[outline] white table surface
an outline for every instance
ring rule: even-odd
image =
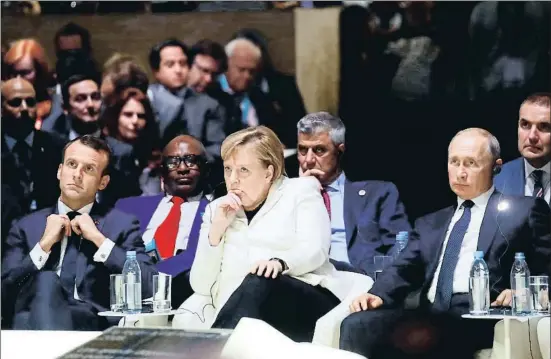
[[[480,315],[466,314],[462,315],[463,318],[470,319],[489,319],[493,320],[512,319],[520,321],[524,321],[535,318],[539,318],[549,316],[549,314],[543,314],[533,313],[535,314],[525,315],[521,315],[517,316],[517,315],[496,314]]]
[[[182,309],[175,309],[165,312],[161,312],[139,313],[131,313],[117,312],[109,311],[99,312],[98,314],[99,316],[120,317],[145,317],[164,316],[180,314],[183,314],[187,312],[186,310]]]
[[[0,357],[3,359],[54,359],[101,335],[102,331],[30,331],[8,330],[2,330],[0,336]]]

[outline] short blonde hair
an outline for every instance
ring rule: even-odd
[[[264,164],[266,168],[271,164],[274,169],[274,181],[280,178],[281,176],[286,175],[284,167],[284,149],[283,145],[275,133],[270,129],[264,126],[258,126],[243,129],[232,134],[227,137],[222,144],[221,149],[221,156],[224,161],[230,157],[240,148],[246,145],[251,145],[252,149],[259,160]]]

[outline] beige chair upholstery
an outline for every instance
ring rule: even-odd
[[[509,339],[505,335],[505,322],[502,320],[496,324],[494,332],[494,340],[492,349],[485,349],[477,352],[474,359],[504,359],[506,356],[507,345],[510,345],[511,354],[509,358],[514,359],[549,359],[549,355],[547,358],[541,355],[540,342],[538,339],[538,326],[541,318],[533,318],[528,320],[510,320],[510,328]],[[549,343],[549,334],[547,334],[547,343]]]
[[[288,359],[302,359],[306,358],[325,359],[367,359],[360,355],[320,345],[309,343],[296,343],[266,323],[256,319],[242,318],[229,338],[222,352],[221,358],[226,359],[279,359],[283,358]]]
[[[539,319],[537,326],[537,336],[539,344],[540,353],[543,359],[551,359],[551,343],[550,345],[551,337],[551,321],[549,317]]]

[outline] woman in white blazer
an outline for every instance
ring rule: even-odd
[[[190,275],[191,285],[195,293],[207,298],[214,310],[202,320],[216,328],[234,328],[242,317],[262,319],[296,341],[311,341],[316,321],[340,303],[347,293],[347,284],[337,279],[336,270],[329,261],[330,233],[330,220],[320,192],[319,182],[313,177],[288,179],[284,173],[283,146],[273,131],[263,126],[241,130],[227,137],[222,146],[222,158],[224,162],[224,173],[228,194],[210,203],[205,210],[198,247]],[[205,304],[196,303],[195,313],[200,317],[205,314]]]

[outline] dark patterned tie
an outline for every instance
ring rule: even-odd
[[[445,250],[438,278],[433,308],[438,311],[447,311],[450,307],[451,300],[453,292],[453,282],[455,269],[457,264],[463,240],[468,228],[471,218],[471,209],[474,204],[471,200],[467,200],[462,205],[463,209],[463,213],[460,219],[455,224],[450,234]]]
[[[327,191],[327,187],[323,187],[321,191],[322,199],[323,197],[324,204],[327,210],[330,219],[331,217],[331,205],[329,193]]]
[[[544,194],[543,181],[543,173],[545,173],[541,170],[534,170],[531,174],[532,177],[534,181],[534,184],[533,197],[542,198],[543,198]]]
[[[69,293],[72,299],[74,295],[75,280],[76,276],[76,263],[78,255],[80,242],[80,236],[76,234],[72,231],[70,236],[67,239],[67,244],[64,257],[63,258],[62,266],[60,276],[61,283],[63,288]],[[81,213],[74,211],[66,213],[70,220],[72,220],[77,216]]]

